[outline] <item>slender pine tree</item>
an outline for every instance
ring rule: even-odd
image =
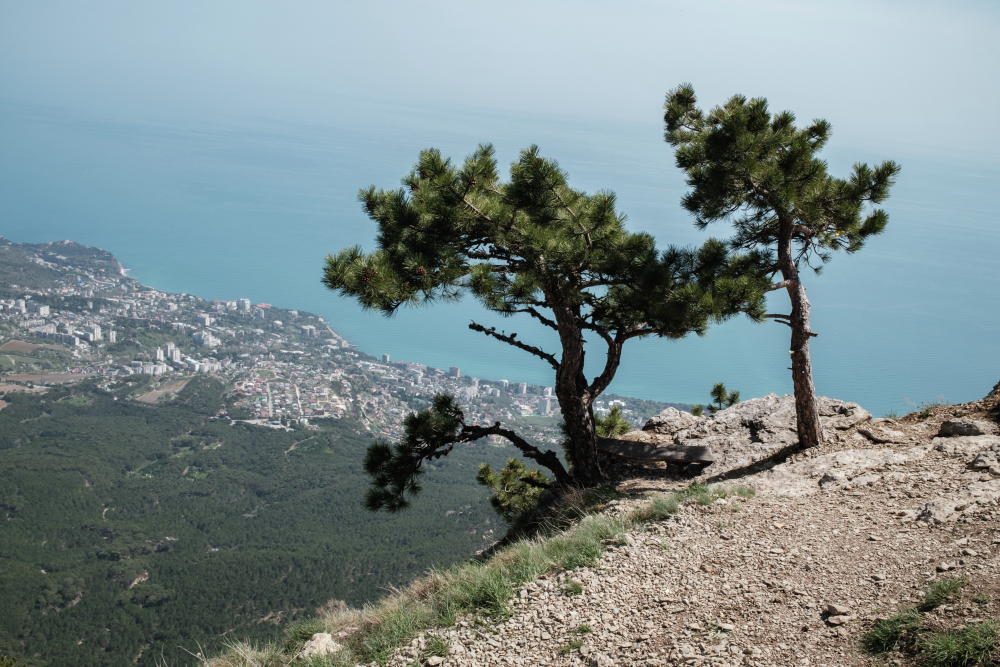
[[[736,232],[730,243],[732,248],[770,254],[769,275],[783,278],[766,290],[786,289],[791,301],[791,313],[764,315],[791,327],[791,357],[799,442],[804,447],[818,446],[823,440],[815,394],[809,348],[810,338],[817,336],[810,326],[810,303],[799,275],[803,264],[818,273],[835,251],[858,252],[869,237],[882,233],[889,219],[885,211],[877,208],[865,212],[865,206],[885,201],[901,167],[889,160],[874,168],[858,162],[847,180],[828,175],[826,162],[817,157],[831,136],[830,124],[822,119],[797,129],[792,112],[770,113],[766,99],[734,96],[724,105],[704,112],[696,106],[695,92],[691,84],[683,84],[666,94],[665,111],[665,140],[675,148],[676,163],[686,174],[690,190],[682,199],[683,207],[695,216],[696,225],[702,229],[714,221],[730,221]]]
[[[506,316],[527,316],[558,333],[561,350],[557,353],[519,339],[518,334],[471,322],[469,328],[548,362],[555,373],[555,392],[565,421],[567,470],[553,451],[540,451],[502,425],[467,424],[462,409],[451,396],[437,396],[431,409],[407,418],[400,443],[375,443],[369,449],[364,465],[373,482],[366,501],[370,510],[406,508],[407,496],[418,492],[423,463],[447,454],[455,444],[497,434],[509,439],[525,457],[551,470],[556,484],[595,484],[605,478],[597,453],[593,402],[610,384],[619,366],[625,342],[650,335],[676,339],[691,333],[704,334],[709,324],[743,313],[756,320],[762,319],[766,276],[758,270],[764,259],[755,252],[731,253],[721,241],[710,240],[698,249],[669,248],[659,252],[651,235],[627,232],[612,192],[588,194],[570,188],[557,162],[543,158],[535,145],[521,152],[506,183],[500,180],[492,146],[482,145],[458,168],[436,150],[423,151],[413,171],[403,179],[399,190],[365,189],[358,196],[369,216],[378,226],[378,249],[367,255],[356,246],[327,257],[323,283],[330,289],[356,299],[366,308],[390,315],[403,306],[417,306],[470,293],[488,310]],[[603,367],[592,380],[584,376],[584,335],[604,343]],[[527,484],[548,484],[530,473],[520,478]]]

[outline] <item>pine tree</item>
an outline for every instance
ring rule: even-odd
[[[553,451],[542,452],[500,424],[467,424],[462,409],[451,396],[439,395],[430,409],[407,418],[401,442],[372,444],[364,465],[373,482],[366,501],[369,508],[395,511],[408,506],[407,496],[418,492],[423,463],[447,454],[455,444],[491,435],[505,436],[527,458],[550,469],[557,484],[596,484],[605,478],[597,453],[593,402],[610,384],[619,366],[625,342],[650,335],[678,339],[690,333],[704,334],[709,324],[743,313],[758,321],[763,317],[763,290],[769,282],[757,268],[763,259],[755,253],[731,253],[721,241],[710,240],[699,248],[658,251],[650,234],[627,232],[613,193],[603,191],[591,195],[569,188],[566,175],[554,160],[544,159],[535,145],[521,152],[505,183],[500,180],[492,146],[483,144],[458,167],[435,150],[422,151],[418,162],[398,190],[362,189],[358,197],[378,229],[378,249],[366,255],[358,246],[327,257],[323,283],[329,288],[357,300],[364,308],[390,315],[403,306],[418,306],[471,294],[488,310],[506,316],[526,316],[559,333],[559,354],[518,338],[518,334],[471,322],[470,329],[548,362],[555,373],[555,392],[565,421],[567,470]],[[590,381],[584,374],[584,336],[604,343],[603,369]],[[523,482],[543,484],[525,476]]]
[[[797,129],[792,112],[770,113],[766,99],[734,96],[723,106],[704,112],[696,106],[695,90],[687,83],[667,93],[665,105],[665,140],[674,147],[677,166],[685,171],[690,190],[682,199],[683,208],[694,214],[697,227],[703,229],[716,220],[730,222],[735,230],[731,248],[770,254],[769,276],[782,275],[767,291],[786,289],[791,301],[791,313],[764,315],[791,327],[791,357],[799,442],[802,447],[816,447],[823,441],[812,375],[809,341],[817,335],[810,327],[810,303],[799,275],[803,264],[818,273],[835,251],[858,252],[869,237],[882,233],[889,218],[881,208],[864,211],[866,204],[879,204],[887,198],[900,168],[889,160],[874,168],[858,162],[847,180],[828,175],[826,162],[817,156],[829,140],[832,126],[822,119]]]
[[[714,384],[710,394],[718,405],[709,405],[708,409],[713,414],[725,408],[730,407],[740,402],[740,391],[728,391],[722,381]]]

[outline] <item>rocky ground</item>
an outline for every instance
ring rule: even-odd
[[[825,399],[821,413],[828,441],[822,448],[788,456],[795,429],[790,397],[771,396],[743,403],[704,420],[666,413],[630,438],[686,444],[708,444],[719,459],[693,479],[663,465],[623,465],[622,496],[604,511],[624,514],[643,504],[650,493],[680,490],[694,482],[753,487],[758,495],[748,499],[732,494],[707,506],[688,503],[667,520],[649,522],[628,536],[628,546],[611,547],[595,566],[556,573],[520,589],[512,618],[499,624],[482,624],[471,618],[442,633],[450,645],[450,655],[433,663],[458,666],[517,665],[816,665],[915,664],[912,656],[896,653],[879,660],[859,651],[859,638],[879,618],[918,602],[931,581],[959,576],[968,578],[961,600],[926,615],[928,623],[946,629],[1000,616],[1000,543],[999,390],[983,400],[959,406],[943,406],[897,419],[874,419],[858,405]],[[409,664],[431,638],[420,636],[394,663]]]

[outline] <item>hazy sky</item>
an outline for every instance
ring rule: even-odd
[[[2,2],[0,6],[0,97],[129,117],[210,118],[257,116],[314,122],[360,114],[372,103],[495,110],[644,121],[659,117],[665,91],[683,81],[693,82],[702,102],[717,103],[734,93],[768,97],[774,108],[790,108],[803,120],[824,116],[841,138],[905,142],[987,151],[1000,149],[1000,124],[995,123],[1000,83],[1000,2],[835,1],[797,2],[775,0],[699,2],[608,1],[404,2],[251,2],[172,1],[165,3],[125,2]]]

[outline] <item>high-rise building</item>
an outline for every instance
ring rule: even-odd
[[[197,318],[198,323],[204,326],[208,326],[212,325],[216,320],[208,314],[199,314]]]
[[[169,357],[172,353],[175,348],[176,348],[175,344],[171,341],[168,341],[165,345],[165,351],[167,356]]]
[[[448,375],[452,377],[460,377],[460,371],[459,367],[450,367]]]
[[[96,324],[86,328],[86,332],[90,335],[90,339],[96,341],[103,340],[102,334],[102,330],[100,326]]]
[[[527,393],[527,384],[525,383],[520,383],[517,390],[517,394],[523,395]]]
[[[552,396],[553,391],[552,387],[545,387],[543,391],[543,396],[548,396],[546,397]]]
[[[179,349],[174,348],[171,352],[169,356],[169,360],[173,362],[181,362],[181,353]]]
[[[388,354],[383,354],[381,358],[383,363],[387,364],[390,363],[390,355]]]
[[[112,330],[109,330],[108,335],[108,341],[113,344],[117,342],[117,335],[116,331]]]
[[[157,347],[154,352],[154,356],[155,360],[159,362],[165,359],[164,349]]]
[[[551,411],[551,398],[544,397],[538,400],[538,413],[543,416],[548,415]]]
[[[241,298],[237,300],[237,306],[238,310],[246,312],[250,311],[251,306],[249,299]]]
[[[509,386],[509,382],[505,379],[500,379],[499,384],[504,388],[508,388]]]
[[[309,337],[316,337],[316,327],[312,325],[305,325],[301,327],[301,331],[302,335]]]

